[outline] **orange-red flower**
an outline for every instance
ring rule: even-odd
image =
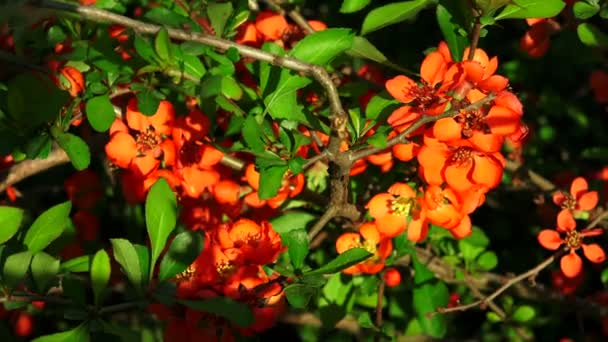
[[[61,68],[61,75],[68,81],[66,85],[66,90],[68,90],[71,96],[74,97],[78,96],[85,88],[85,83],[83,74],[77,69],[73,67],[68,66]]]
[[[245,196],[245,203],[250,206],[256,208],[260,208],[266,205],[274,209],[278,208],[283,202],[289,198],[293,198],[302,192],[305,184],[305,179],[303,173],[292,175],[289,172],[284,175],[282,185],[277,194],[277,195],[269,199],[263,200],[259,198],[258,189],[259,189],[260,175],[255,169],[254,164],[249,164],[245,170],[245,179],[249,185],[254,190]]]
[[[589,191],[588,184],[586,180],[582,177],[578,177],[571,182],[570,193],[560,191],[553,193],[553,202],[562,208],[562,211],[568,211],[572,212],[581,211],[588,211],[594,209],[597,205],[599,200],[598,191]]]
[[[363,248],[374,255],[363,262],[343,270],[342,272],[346,274],[356,274],[361,273],[374,274],[380,272],[384,267],[385,263],[385,259],[389,256],[392,251],[392,243],[390,239],[382,237],[376,224],[372,222],[366,222],[360,226],[358,233],[350,232],[340,235],[336,241],[336,251],[340,254],[353,248]]]
[[[274,262],[283,249],[281,242],[281,237],[273,229],[269,222],[263,221],[259,224],[251,220],[242,218],[232,224],[220,226],[217,230],[217,241],[228,257],[234,262],[247,262],[260,265],[268,264]]]
[[[160,166],[162,160],[165,166],[173,165],[175,161],[175,146],[172,140],[166,138],[170,136],[175,115],[173,105],[167,101],[161,101],[156,113],[151,116],[146,116],[137,110],[137,98],[132,98],[127,105],[126,117],[127,125],[117,118],[110,129],[111,139],[105,147],[106,153],[111,162],[121,168],[130,169],[140,176],[145,177]]]
[[[498,152],[491,153],[479,151],[465,144],[461,146],[452,146],[439,142],[434,142],[430,139],[425,139],[426,144],[422,146],[417,157],[420,164],[420,174],[425,181],[431,185],[440,185],[447,183],[451,188],[460,193],[464,193],[478,186],[483,186],[489,189],[494,188],[500,183],[505,162],[503,156]]]
[[[557,250],[561,245],[565,245],[569,249],[569,253],[565,255],[561,258],[560,265],[561,269],[566,276],[570,278],[576,277],[582,270],[582,260],[576,252],[579,248],[583,248],[583,253],[588,260],[594,263],[602,263],[606,258],[604,250],[597,244],[587,244],[583,243],[583,238],[600,235],[604,232],[601,228],[586,230],[580,232],[576,230],[576,222],[570,213],[564,210],[558,214],[556,230],[546,229],[541,231],[538,236],[539,243],[545,248],[551,250]],[[563,239],[560,234],[566,234]]]
[[[412,241],[420,241],[424,239],[428,230],[428,225],[426,219],[426,211],[415,191],[408,185],[404,183],[395,183],[389,188],[387,192],[378,194],[371,198],[366,207],[369,209],[370,216],[374,218],[379,232],[384,236],[389,238],[399,235],[407,228],[408,232],[408,238]]]

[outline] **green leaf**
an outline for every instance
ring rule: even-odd
[[[149,41],[139,35],[135,35],[134,42],[134,46],[137,53],[141,57],[149,63],[156,64],[159,59],[157,55]]]
[[[171,10],[164,7],[159,6],[157,7],[151,8],[147,11],[143,17],[151,21],[162,25],[166,25],[172,27],[179,27],[185,24],[194,24],[195,22],[191,21],[190,18],[181,15]],[[198,23],[195,25],[190,25],[190,27],[193,31],[200,32],[200,30],[198,27]]]
[[[354,248],[344,252],[323,266],[315,270],[305,273],[306,275],[321,274],[328,274],[338,272],[344,269],[354,265],[367,259],[373,255],[363,248]]]
[[[381,52],[371,43],[366,38],[359,36],[354,36],[352,47],[345,53],[353,57],[363,58],[371,60],[379,63],[383,63],[387,61],[387,57]]]
[[[435,338],[440,338],[444,337],[447,331],[447,321],[445,315],[434,315],[430,317],[427,315],[436,311],[439,307],[443,307],[447,305],[449,300],[449,291],[446,285],[440,281],[435,283],[426,283],[413,289],[413,306],[418,318],[420,325],[425,333]]]
[[[308,35],[303,39],[299,41],[291,51],[290,56],[309,63],[321,65],[326,65],[331,62],[334,58],[351,48],[353,44],[354,34],[350,29],[338,28],[332,28],[321,31],[318,31],[312,34]]]
[[[137,107],[138,111],[147,116],[152,116],[156,113],[160,104],[160,99],[155,96],[153,92],[149,90],[145,90],[137,93]]]
[[[247,327],[255,322],[253,314],[249,308],[245,303],[238,302],[226,297],[214,297],[207,299],[198,301],[192,300],[178,300],[178,302],[192,309],[211,313],[226,319],[240,327]]]
[[[221,37],[223,36],[225,26],[228,20],[233,12],[233,7],[231,2],[223,3],[211,2],[207,7],[207,14],[209,18],[211,25],[215,32],[216,36]]]
[[[418,260],[415,256],[415,251],[409,253],[412,255],[415,274],[414,275],[414,285],[421,285],[435,279],[434,273],[424,264],[418,261]]]
[[[27,127],[35,127],[48,122],[56,118],[70,97],[69,93],[60,89],[47,77],[42,77],[33,73],[21,73],[8,82],[8,91],[6,95],[8,114],[17,121]]]
[[[46,253],[41,251],[34,255],[31,261],[31,270],[32,276],[36,284],[39,291],[44,292],[46,288],[49,283],[57,274],[59,270],[60,266],[60,261],[52,256]]]
[[[241,132],[244,140],[248,147],[252,149],[254,152],[261,153],[265,150],[265,145],[262,139],[262,128],[256,119],[255,115],[248,115],[243,123],[242,131]]]
[[[70,133],[64,133],[55,137],[56,140],[60,147],[66,152],[69,157],[72,164],[75,169],[80,171],[85,169],[89,166],[91,157],[90,151],[88,146],[86,142],[80,137]]]
[[[499,315],[492,311],[491,311],[487,313],[486,316],[488,320],[489,321],[493,323],[501,322],[503,320]]]
[[[0,206],[0,244],[3,244],[14,236],[18,230],[21,224],[23,218],[24,212],[22,209],[13,207],[4,206]]]
[[[135,288],[139,289],[142,283],[142,274],[138,254],[133,245],[130,241],[123,239],[110,239],[113,249],[114,258],[121,266],[123,271],[127,276],[129,280]]]
[[[222,93],[222,82],[223,76],[219,75],[214,75],[208,74],[203,78],[201,82],[201,86],[200,95],[204,99],[216,96]]]
[[[604,285],[608,285],[608,268],[607,268],[603,270],[601,274],[601,280]]]
[[[488,271],[492,270],[496,267],[498,263],[498,259],[495,253],[491,251],[484,251],[479,257],[477,261],[477,263],[483,270]]]
[[[205,75],[206,71],[205,67],[199,58],[196,56],[185,53],[183,55],[183,68],[185,73],[195,77],[195,78],[200,79]]]
[[[225,96],[230,99],[236,100],[240,100],[243,95],[243,91],[238,82],[233,77],[229,76],[223,76],[221,82],[221,93]]]
[[[262,169],[260,172],[260,177],[258,193],[259,198],[262,200],[271,198],[277,195],[278,191],[281,187],[283,179],[283,176],[288,169],[288,165],[277,165]]]
[[[156,36],[155,41],[155,49],[157,53],[161,60],[165,61],[169,61],[172,59],[171,50],[171,43],[169,39],[168,31],[164,28],[161,28]]]
[[[112,322],[107,322],[99,319],[93,322],[100,323],[104,332],[119,337],[121,341],[125,342],[143,340],[138,332],[134,330],[129,329],[125,324],[121,324]]]
[[[184,271],[193,263],[200,253],[203,247],[203,236],[197,232],[191,231],[185,231],[175,236],[166,254],[163,258],[160,264],[160,268],[158,276],[160,282],[171,278]]]
[[[91,255],[85,255],[81,256],[67,260],[61,264],[60,269],[63,272],[76,272],[74,273],[83,272],[89,272],[91,261]]]
[[[288,248],[288,252],[292,264],[295,269],[301,269],[304,265],[304,261],[309,251],[309,243],[308,236],[306,230],[302,229],[295,229],[297,230],[292,230],[285,234],[281,236],[283,241]]]
[[[140,269],[141,273],[142,285],[146,286],[145,285],[148,277],[152,278],[152,274],[150,274],[150,251],[147,246],[139,244],[133,244],[139,260]]]
[[[150,270],[150,276],[152,275],[156,261],[161,252],[165,247],[168,237],[174,229],[177,221],[177,200],[175,194],[164,178],[161,178],[154,183],[147,196],[145,204],[145,214],[147,231],[150,238],[151,249]]]
[[[43,213],[35,220],[26,233],[24,239],[24,243],[30,252],[36,253],[44,249],[53,241],[60,236],[69,223],[69,215],[72,205],[71,201],[68,201],[54,206],[50,208]]]
[[[608,47],[608,36],[595,26],[589,23],[583,23],[577,26],[577,32],[578,36],[582,43],[588,46],[597,47]]]
[[[25,276],[29,268],[32,257],[32,253],[29,251],[24,251],[18,253],[12,254],[7,257],[4,263],[3,270],[3,281],[7,286],[11,288],[19,284],[20,282]]]
[[[381,121],[386,118],[396,109],[401,106],[401,103],[396,100],[385,91],[383,91],[373,96],[370,100],[365,110],[365,115],[367,119]]]
[[[460,250],[465,261],[470,262],[474,260],[485,250],[485,247],[481,247],[470,243],[470,242],[465,239],[463,239],[458,241],[458,245],[459,249]]]
[[[511,4],[507,5],[495,19],[497,20],[506,19],[544,18],[554,17],[564,9],[565,5],[564,1],[560,0],[513,0]]]
[[[284,292],[288,302],[293,307],[298,309],[305,308],[308,304],[313,296],[318,292],[318,289],[309,285],[301,284],[290,284],[284,288]]]
[[[33,339],[32,342],[87,342],[90,338],[88,330],[87,325],[84,323],[73,329],[66,331],[48,335],[43,336]]]
[[[341,6],[339,11],[342,13],[353,13],[358,11],[366,7],[372,1],[370,0],[344,0]]]
[[[361,34],[364,35],[388,26],[413,18],[431,2],[428,0],[413,0],[411,1],[405,1],[388,4],[374,9],[368,13],[364,20],[362,25]]]
[[[311,80],[305,77],[292,75],[289,71],[283,70],[280,80],[275,90],[264,98],[264,103],[266,106],[266,110],[274,120],[285,119],[301,122],[308,122],[302,111],[301,107],[297,101],[297,91],[311,83]]]
[[[87,101],[85,109],[87,116],[87,118],[93,129],[99,132],[104,132],[108,130],[112,124],[115,118],[115,115],[113,106],[108,95],[104,95],[98,96],[92,98]]]
[[[98,305],[100,301],[103,291],[106,287],[110,278],[111,272],[111,266],[109,257],[105,250],[101,249],[94,255],[92,260],[90,270],[91,285],[93,290],[95,304]]]
[[[484,248],[488,246],[490,241],[489,239],[483,231],[479,228],[475,226],[472,229],[472,234],[464,239],[459,241],[465,241],[469,244],[474,245],[472,246],[482,247]]]
[[[270,221],[274,231],[275,231],[281,235],[288,233],[290,231],[300,229],[306,229],[307,225],[311,222],[315,220],[317,216],[307,212],[293,210],[295,211],[285,211],[282,215],[273,217]]]
[[[532,320],[536,316],[536,312],[534,308],[531,306],[526,305],[522,305],[522,306],[517,307],[512,316],[512,318],[514,321],[522,323],[526,323]]]
[[[468,38],[459,34],[457,31],[464,28],[456,22],[456,17],[450,12],[453,11],[461,10],[459,6],[455,6],[454,2],[450,0],[445,0],[446,6],[441,3],[437,5],[436,11],[436,15],[439,26],[443,36],[449,48],[452,58],[456,61],[461,61],[463,57],[462,55],[468,43]]]
[[[583,20],[589,19],[599,12],[600,8],[599,4],[595,2],[578,1],[573,4],[573,12],[576,18]]]

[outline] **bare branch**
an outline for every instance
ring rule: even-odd
[[[0,192],[4,191],[8,187],[13,185],[29,177],[57,166],[68,163],[70,161],[68,156],[62,148],[54,148],[46,159],[36,159],[23,161],[16,164],[7,171],[3,181],[0,184]]]

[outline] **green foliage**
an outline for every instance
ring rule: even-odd
[[[48,285],[55,277],[58,274],[60,266],[60,261],[52,256],[44,252],[40,251],[34,255],[31,261],[31,273],[35,283],[37,287],[40,292],[44,292]]]
[[[164,247],[169,236],[174,229],[177,221],[177,203],[175,194],[171,189],[165,179],[161,178],[152,186],[147,196],[145,205],[146,225],[151,244],[150,273],[151,278],[153,271],[157,259]]]
[[[217,315],[226,319],[240,327],[246,327],[254,323],[254,317],[250,309],[245,305],[226,297],[214,297],[208,299],[196,301],[192,300],[179,300],[180,303],[190,308],[197,310],[211,313]]]
[[[110,278],[111,273],[111,269],[110,260],[108,255],[105,250],[101,249],[93,256],[91,263],[90,271],[91,285],[93,290],[95,303],[97,304],[100,302],[103,292],[107,285]]]
[[[86,142],[81,138],[76,135],[68,133],[61,133],[61,134],[54,136],[58,144],[67,154],[72,164],[76,170],[84,170],[89,166],[91,158],[91,154],[88,146]]]
[[[370,4],[371,0],[344,0],[340,8],[340,12],[343,13],[353,13],[361,10]]]
[[[601,47],[605,48],[608,47],[608,36],[592,24],[588,23],[580,23],[577,28],[578,37],[583,44],[594,47]]]
[[[114,258],[120,265],[124,274],[127,276],[131,284],[137,289],[141,287],[143,280],[142,273],[138,254],[134,246],[130,241],[123,239],[110,239],[113,249]]]
[[[565,2],[561,0],[513,0],[512,4],[507,5],[495,18],[496,20],[507,19],[541,18],[547,18],[555,16],[563,10],[565,6]]]
[[[203,238],[201,234],[195,232],[187,231],[176,235],[171,243],[167,252],[160,263],[159,275],[158,276],[160,281],[164,281],[169,279],[184,271],[192,264],[203,248]]]
[[[61,235],[70,221],[69,215],[72,205],[70,201],[53,206],[43,213],[34,221],[25,234],[23,242],[30,252],[35,253],[40,252]]]
[[[100,132],[104,132],[108,130],[112,124],[114,120],[114,109],[108,95],[100,95],[102,96],[97,96],[90,99],[86,102],[86,108],[87,120],[96,131]]]
[[[418,13],[420,11],[430,4],[430,0],[412,0],[410,1],[396,2],[376,8],[368,13],[363,22],[361,30],[361,34],[365,35],[369,33],[383,28],[415,17]]]
[[[3,227],[0,231],[0,243],[4,243],[10,239],[15,235],[19,228],[23,219],[24,211],[19,208],[4,206],[0,206],[0,227]]]
[[[321,267],[317,269],[312,271],[306,272],[306,275],[310,275],[327,274],[338,272],[344,269],[356,264],[369,258],[372,254],[366,250],[362,248],[353,248],[341,254]]]

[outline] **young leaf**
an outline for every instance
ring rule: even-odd
[[[290,284],[284,288],[285,295],[289,304],[295,308],[305,308],[308,304],[311,298],[318,292],[317,288],[307,285],[303,284],[299,284]]]
[[[353,44],[354,36],[353,32],[349,29],[337,28],[332,28],[321,31],[318,31],[307,36],[296,44],[289,54],[293,57],[309,63],[321,65],[326,65],[332,61],[337,56],[351,48]]]
[[[322,274],[326,274],[338,272],[344,269],[363,261],[372,256],[373,255],[363,248],[353,248],[337,256],[337,257],[318,269],[304,273],[307,275]]]
[[[5,242],[12,238],[19,228],[23,218],[24,212],[22,209],[13,207],[4,206],[0,206],[0,244]]]
[[[31,270],[32,276],[36,284],[39,291],[43,293],[48,284],[57,274],[59,270],[60,265],[60,261],[52,256],[46,253],[41,251],[34,255],[31,261]]]
[[[155,48],[156,52],[160,58],[162,60],[166,62],[171,60],[172,57],[171,52],[171,44],[167,30],[165,28],[161,28],[158,33],[155,39]]]
[[[265,145],[262,139],[262,130],[261,126],[257,121],[255,115],[248,115],[243,123],[242,129],[241,133],[245,142],[249,148],[251,148],[254,152],[261,153],[265,150]]]
[[[270,113],[271,117],[276,120],[283,119],[292,120],[305,123],[307,120],[302,111],[301,107],[297,102],[296,96],[298,90],[306,86],[311,83],[311,80],[305,77],[292,75],[287,71],[283,70],[281,78],[275,90],[264,98],[264,103],[266,106],[266,111]]]
[[[24,251],[18,253],[12,254],[7,257],[4,263],[3,272],[3,282],[9,287],[13,287],[19,284],[19,283],[25,276],[29,268],[32,257],[32,253],[29,251]]]
[[[223,36],[225,26],[228,19],[232,15],[233,11],[232,3],[229,2],[225,3],[221,3],[211,2],[207,7],[207,14],[209,18],[211,25],[215,32],[216,36],[221,37]]]
[[[401,104],[391,96],[386,91],[382,91],[371,98],[365,110],[365,115],[368,119],[380,121],[389,116],[394,110],[398,108]]]
[[[171,278],[184,271],[191,265],[200,253],[203,247],[203,236],[197,232],[191,231],[185,231],[175,236],[166,254],[163,258],[160,264],[160,268],[158,276],[160,282]]]
[[[64,133],[55,137],[56,140],[60,147],[66,152],[69,157],[72,164],[76,170],[84,170],[89,166],[91,157],[89,148],[86,142],[80,137],[70,133]]]
[[[124,272],[127,276],[129,280],[136,289],[140,288],[142,281],[142,276],[139,259],[138,255],[132,243],[124,239],[110,239],[113,247],[113,252],[115,260],[120,264]]]
[[[112,104],[108,95],[104,95],[98,96],[92,98],[87,101],[85,108],[87,119],[91,125],[92,128],[98,132],[104,132],[108,130],[112,124],[115,118],[114,109]]]
[[[459,6],[455,6],[454,2],[450,0],[446,0],[446,7],[441,3],[438,4],[436,10],[436,15],[439,26],[443,36],[449,48],[452,58],[456,61],[461,61],[464,50],[468,44],[468,38],[459,34],[458,30],[463,28],[456,22],[455,16],[450,12],[453,11],[460,10]]]
[[[90,270],[91,285],[93,290],[94,296],[94,300],[96,305],[100,303],[101,296],[110,278],[111,270],[111,266],[109,257],[105,250],[101,249],[94,255],[91,264]]]
[[[484,251],[479,257],[477,261],[477,263],[483,270],[488,271],[492,270],[496,267],[498,263],[498,259],[495,253],[491,251]]]
[[[496,20],[507,19],[543,18],[553,17],[560,13],[565,6],[564,1],[560,0],[513,0],[512,3],[503,8],[500,14],[495,17]]]
[[[447,331],[447,321],[445,315],[435,315],[429,318],[428,314],[435,312],[437,308],[447,306],[449,299],[449,291],[446,285],[441,282],[431,283],[427,282],[422,285],[415,288],[413,292],[413,306],[421,326],[424,332],[429,335],[436,338],[440,338],[444,337]]]
[[[383,63],[387,61],[387,57],[381,52],[370,42],[366,38],[359,36],[355,36],[351,47],[346,53],[353,57],[363,58],[371,60],[379,63]]]
[[[309,243],[308,236],[306,230],[302,229],[295,229],[297,230],[292,230],[282,236],[283,242],[287,245],[290,258],[292,264],[295,269],[301,269],[304,264],[304,260],[309,251]]]
[[[368,13],[364,20],[362,25],[361,34],[364,35],[380,29],[406,20],[414,17],[432,1],[429,0],[413,0],[409,1],[398,2],[385,5],[374,9]]]
[[[513,312],[512,318],[514,321],[522,323],[526,323],[532,320],[536,315],[536,310],[531,306],[527,305],[523,305],[518,307],[517,308],[514,313]]]
[[[146,90],[137,93],[137,106],[139,111],[146,116],[150,116],[155,115],[157,111],[160,104],[160,99],[155,96],[152,91]]]
[[[260,172],[260,179],[259,184],[258,195],[261,200],[268,199],[276,196],[282,184],[283,176],[288,169],[288,165],[277,165],[262,169]]]
[[[147,196],[145,204],[145,211],[146,225],[151,244],[150,275],[152,275],[156,261],[161,252],[164,248],[167,240],[169,236],[174,229],[177,221],[177,202],[175,193],[171,189],[167,182],[164,178],[160,178],[151,188]]]
[[[285,211],[281,216],[276,216],[270,220],[270,222],[274,230],[282,236],[290,231],[300,229],[305,229],[309,223],[316,219],[317,216],[307,212],[293,210],[295,211]]]
[[[77,327],[73,329],[66,331],[48,335],[43,336],[33,339],[32,342],[87,342],[90,338],[88,328],[85,322]]]
[[[353,13],[363,9],[364,8],[372,1],[370,0],[344,0],[341,6],[339,11],[342,13]]]
[[[577,31],[578,36],[582,43],[588,46],[597,47],[608,47],[608,35],[599,30],[594,24],[587,23],[578,24]]]
[[[79,257],[73,258],[66,261],[61,264],[60,269],[63,272],[72,272],[76,273],[81,272],[89,272],[91,261],[91,255],[85,255]]]
[[[26,233],[24,239],[24,243],[30,252],[36,253],[44,249],[53,241],[60,236],[69,223],[69,214],[71,209],[72,203],[68,201],[54,206],[50,208],[43,213],[35,220]]]
[[[253,314],[247,305],[243,303],[235,301],[227,297],[215,297],[199,301],[191,300],[178,300],[178,302],[192,309],[200,311],[208,312],[227,319],[239,327],[246,327],[254,323],[254,318]]]
[[[596,2],[577,1],[573,5],[573,12],[576,18],[584,20],[588,19],[592,17],[600,11],[600,5]]]

